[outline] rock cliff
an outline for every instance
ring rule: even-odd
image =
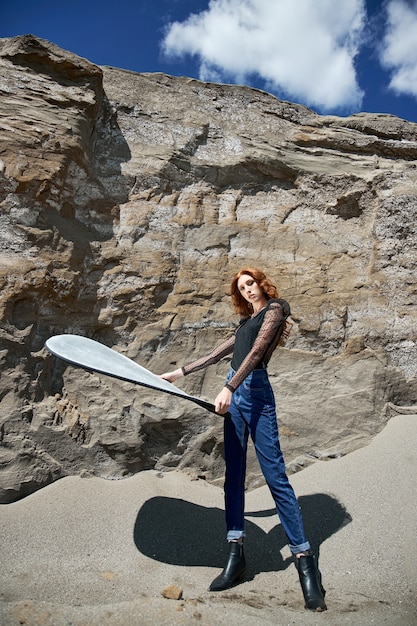
[[[149,468],[183,470],[211,481],[222,481],[222,420],[183,401],[71,367],[48,354],[43,345],[49,336],[69,332],[87,336],[112,347],[155,372],[167,371],[201,355],[231,332],[236,322],[227,294],[231,275],[246,264],[262,267],[278,284],[281,295],[291,303],[294,329],[286,347],[277,350],[269,367],[278,403],[282,444],[290,471],[294,471],[315,459],[346,453],[367,442],[386,422],[391,410],[417,402],[416,318],[417,125],[388,115],[360,114],[345,118],[318,115],[303,106],[279,100],[265,92],[244,87],[215,84],[161,74],[140,74],[108,67],[99,67],[46,41],[29,35],[0,41],[0,192],[1,214],[0,247],[0,498],[3,503],[18,499],[67,474],[83,473],[115,479]],[[222,385],[227,362],[180,381],[185,390],[212,400]],[[247,486],[256,486],[261,478],[251,450]]]

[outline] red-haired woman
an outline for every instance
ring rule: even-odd
[[[225,501],[227,536],[229,544],[229,553],[225,569],[211,584],[210,591],[220,591],[231,587],[244,578],[246,570],[246,563],[243,549],[244,527],[244,502],[247,446],[249,433],[253,441],[259,463],[276,505],[278,515],[288,539],[289,549],[294,556],[307,608],[314,610],[322,610],[326,608],[320,573],[306,537],[299,506],[296,497],[287,477],[279,440],[274,396],[268,377],[267,366],[273,352],[281,340],[290,311],[288,303],[278,297],[277,289],[261,270],[249,267],[239,271],[232,279],[230,293],[235,310],[243,318],[232,336],[203,358],[176,370],[161,375],[163,379],[173,382],[181,376],[195,372],[217,362],[226,355],[233,353],[230,370],[223,388],[215,399],[216,412],[220,414],[231,413],[224,421],[225,477]]]

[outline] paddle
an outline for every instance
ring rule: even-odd
[[[67,361],[73,365],[92,371],[104,374],[108,376],[166,393],[188,400],[204,408],[212,413],[216,413],[214,405],[206,401],[188,394],[171,383],[160,378],[148,370],[127,357],[96,341],[82,336],[70,334],[52,336],[46,341],[45,346],[53,355]],[[223,416],[229,416],[228,412]]]

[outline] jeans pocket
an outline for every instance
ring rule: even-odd
[[[264,371],[253,370],[242,383],[245,390],[251,393],[263,393],[266,389],[268,385],[268,381],[264,375]]]
[[[252,394],[258,393],[263,393],[265,388],[265,386],[258,383],[254,384],[253,383],[249,383],[245,381],[243,384],[244,389],[248,392]]]

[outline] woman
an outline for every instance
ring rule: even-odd
[[[321,577],[304,531],[303,523],[298,503],[285,471],[285,465],[279,442],[274,395],[268,378],[267,365],[274,350],[282,339],[290,309],[286,301],[279,299],[277,289],[261,270],[251,268],[241,269],[233,278],[230,292],[235,311],[243,317],[234,334],[205,357],[174,371],[162,374],[161,378],[173,382],[180,377],[197,371],[217,362],[226,355],[233,353],[230,370],[223,388],[215,399],[216,412],[220,414],[231,413],[224,421],[225,477],[225,502],[227,533],[229,553],[225,568],[210,586],[210,591],[220,591],[229,588],[244,578],[246,566],[243,548],[244,528],[244,501],[247,445],[249,433],[253,441],[260,466],[275,502],[279,517],[288,539],[290,551],[294,556],[307,608],[320,611],[326,609],[324,598],[325,592],[321,584]]]

